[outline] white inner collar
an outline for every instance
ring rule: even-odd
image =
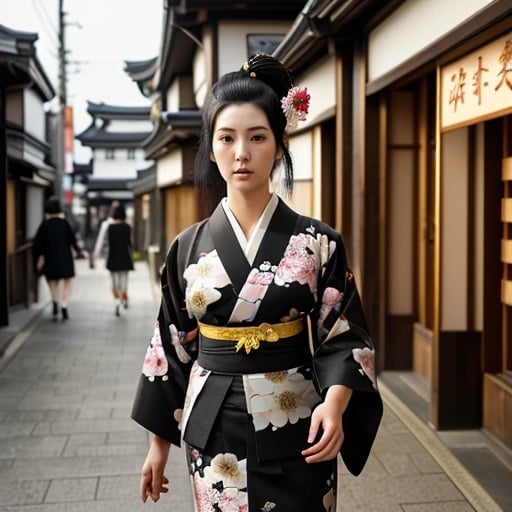
[[[249,239],[247,240],[237,220],[227,204],[227,198],[221,199],[221,204],[231,225],[239,244],[251,265],[258,250],[269,224],[278,204],[278,197],[273,193],[270,199],[258,221]]]

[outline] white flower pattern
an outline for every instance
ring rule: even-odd
[[[248,400],[248,409],[253,417],[253,423],[256,431],[260,431],[270,426],[274,429],[280,428],[289,423],[294,424],[301,419],[310,417],[314,406],[320,402],[320,398],[315,389],[311,380],[307,380],[296,369],[262,374],[252,374],[244,377],[244,383]]]
[[[194,317],[199,320],[203,317],[209,305],[219,300],[222,295],[217,288],[222,288],[230,283],[229,278],[219,258],[216,249],[208,253],[201,254],[197,263],[189,265],[184,272],[184,277],[187,282],[185,297],[186,307],[190,318]]]
[[[190,469],[197,508],[197,512],[211,512],[215,511],[230,512],[248,512],[247,478],[246,459],[240,460],[232,453],[220,453],[211,459],[207,457],[203,458],[202,454],[193,448],[190,452]]]

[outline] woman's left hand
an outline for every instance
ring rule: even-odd
[[[308,443],[313,443],[310,447],[302,451],[302,455],[304,456],[307,463],[321,462],[331,460],[335,458],[340,449],[344,439],[342,420],[342,415],[350,399],[352,393],[352,389],[339,385],[334,385],[328,389],[324,402],[317,406],[313,412],[311,419],[311,423],[308,438]]]

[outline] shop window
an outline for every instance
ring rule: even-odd
[[[272,54],[273,52],[284,38],[284,34],[248,34],[247,37],[247,53],[248,57],[252,55],[257,53],[261,53]]]

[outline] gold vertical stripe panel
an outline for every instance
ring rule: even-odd
[[[505,181],[512,181],[512,157],[507,157],[502,160],[502,180]]]
[[[504,222],[512,222],[512,198],[504,198],[503,200],[502,198],[501,211],[501,220]]]
[[[502,240],[501,243],[501,260],[503,263],[512,264],[512,240]]]
[[[506,305],[511,306],[512,306],[512,281],[506,280],[502,280],[501,287],[502,288],[501,293],[501,302]]]

